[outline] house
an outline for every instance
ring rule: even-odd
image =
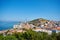
[[[13,28],[21,29],[23,25],[23,23],[19,24],[13,25]]]
[[[26,29],[30,29],[34,27],[36,27],[32,24],[26,23],[22,23],[18,25],[14,25],[13,28],[16,29],[14,28],[20,29],[25,28]]]
[[[53,32],[50,30],[43,29],[39,28],[35,28],[37,29],[33,29],[33,31],[40,32],[45,32],[49,34],[49,35]]]
[[[60,27],[56,27],[56,30],[60,30]]]

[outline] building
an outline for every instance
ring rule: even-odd
[[[26,23],[22,23],[18,25],[14,25],[13,28],[16,29],[23,29],[21,28],[28,29],[33,29],[31,28],[36,27],[32,24]]]
[[[49,34],[49,35],[53,32],[50,30],[43,29],[39,28],[35,28],[37,29],[33,29],[33,31],[40,32],[45,32]]]

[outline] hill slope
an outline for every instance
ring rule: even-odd
[[[31,24],[35,25],[36,26],[40,26],[38,25],[43,24],[47,22],[48,21],[50,21],[42,18],[38,18],[40,19],[36,19],[29,22]]]

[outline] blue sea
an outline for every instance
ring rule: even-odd
[[[14,27],[12,26],[21,22],[11,21],[3,21],[5,22],[1,21],[0,22],[0,31],[3,30],[12,29]]]

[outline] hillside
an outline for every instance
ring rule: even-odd
[[[47,22],[48,21],[50,21],[42,18],[37,18],[39,19],[36,19],[28,22],[31,24],[35,25],[36,26],[40,26],[38,25],[43,24]]]

